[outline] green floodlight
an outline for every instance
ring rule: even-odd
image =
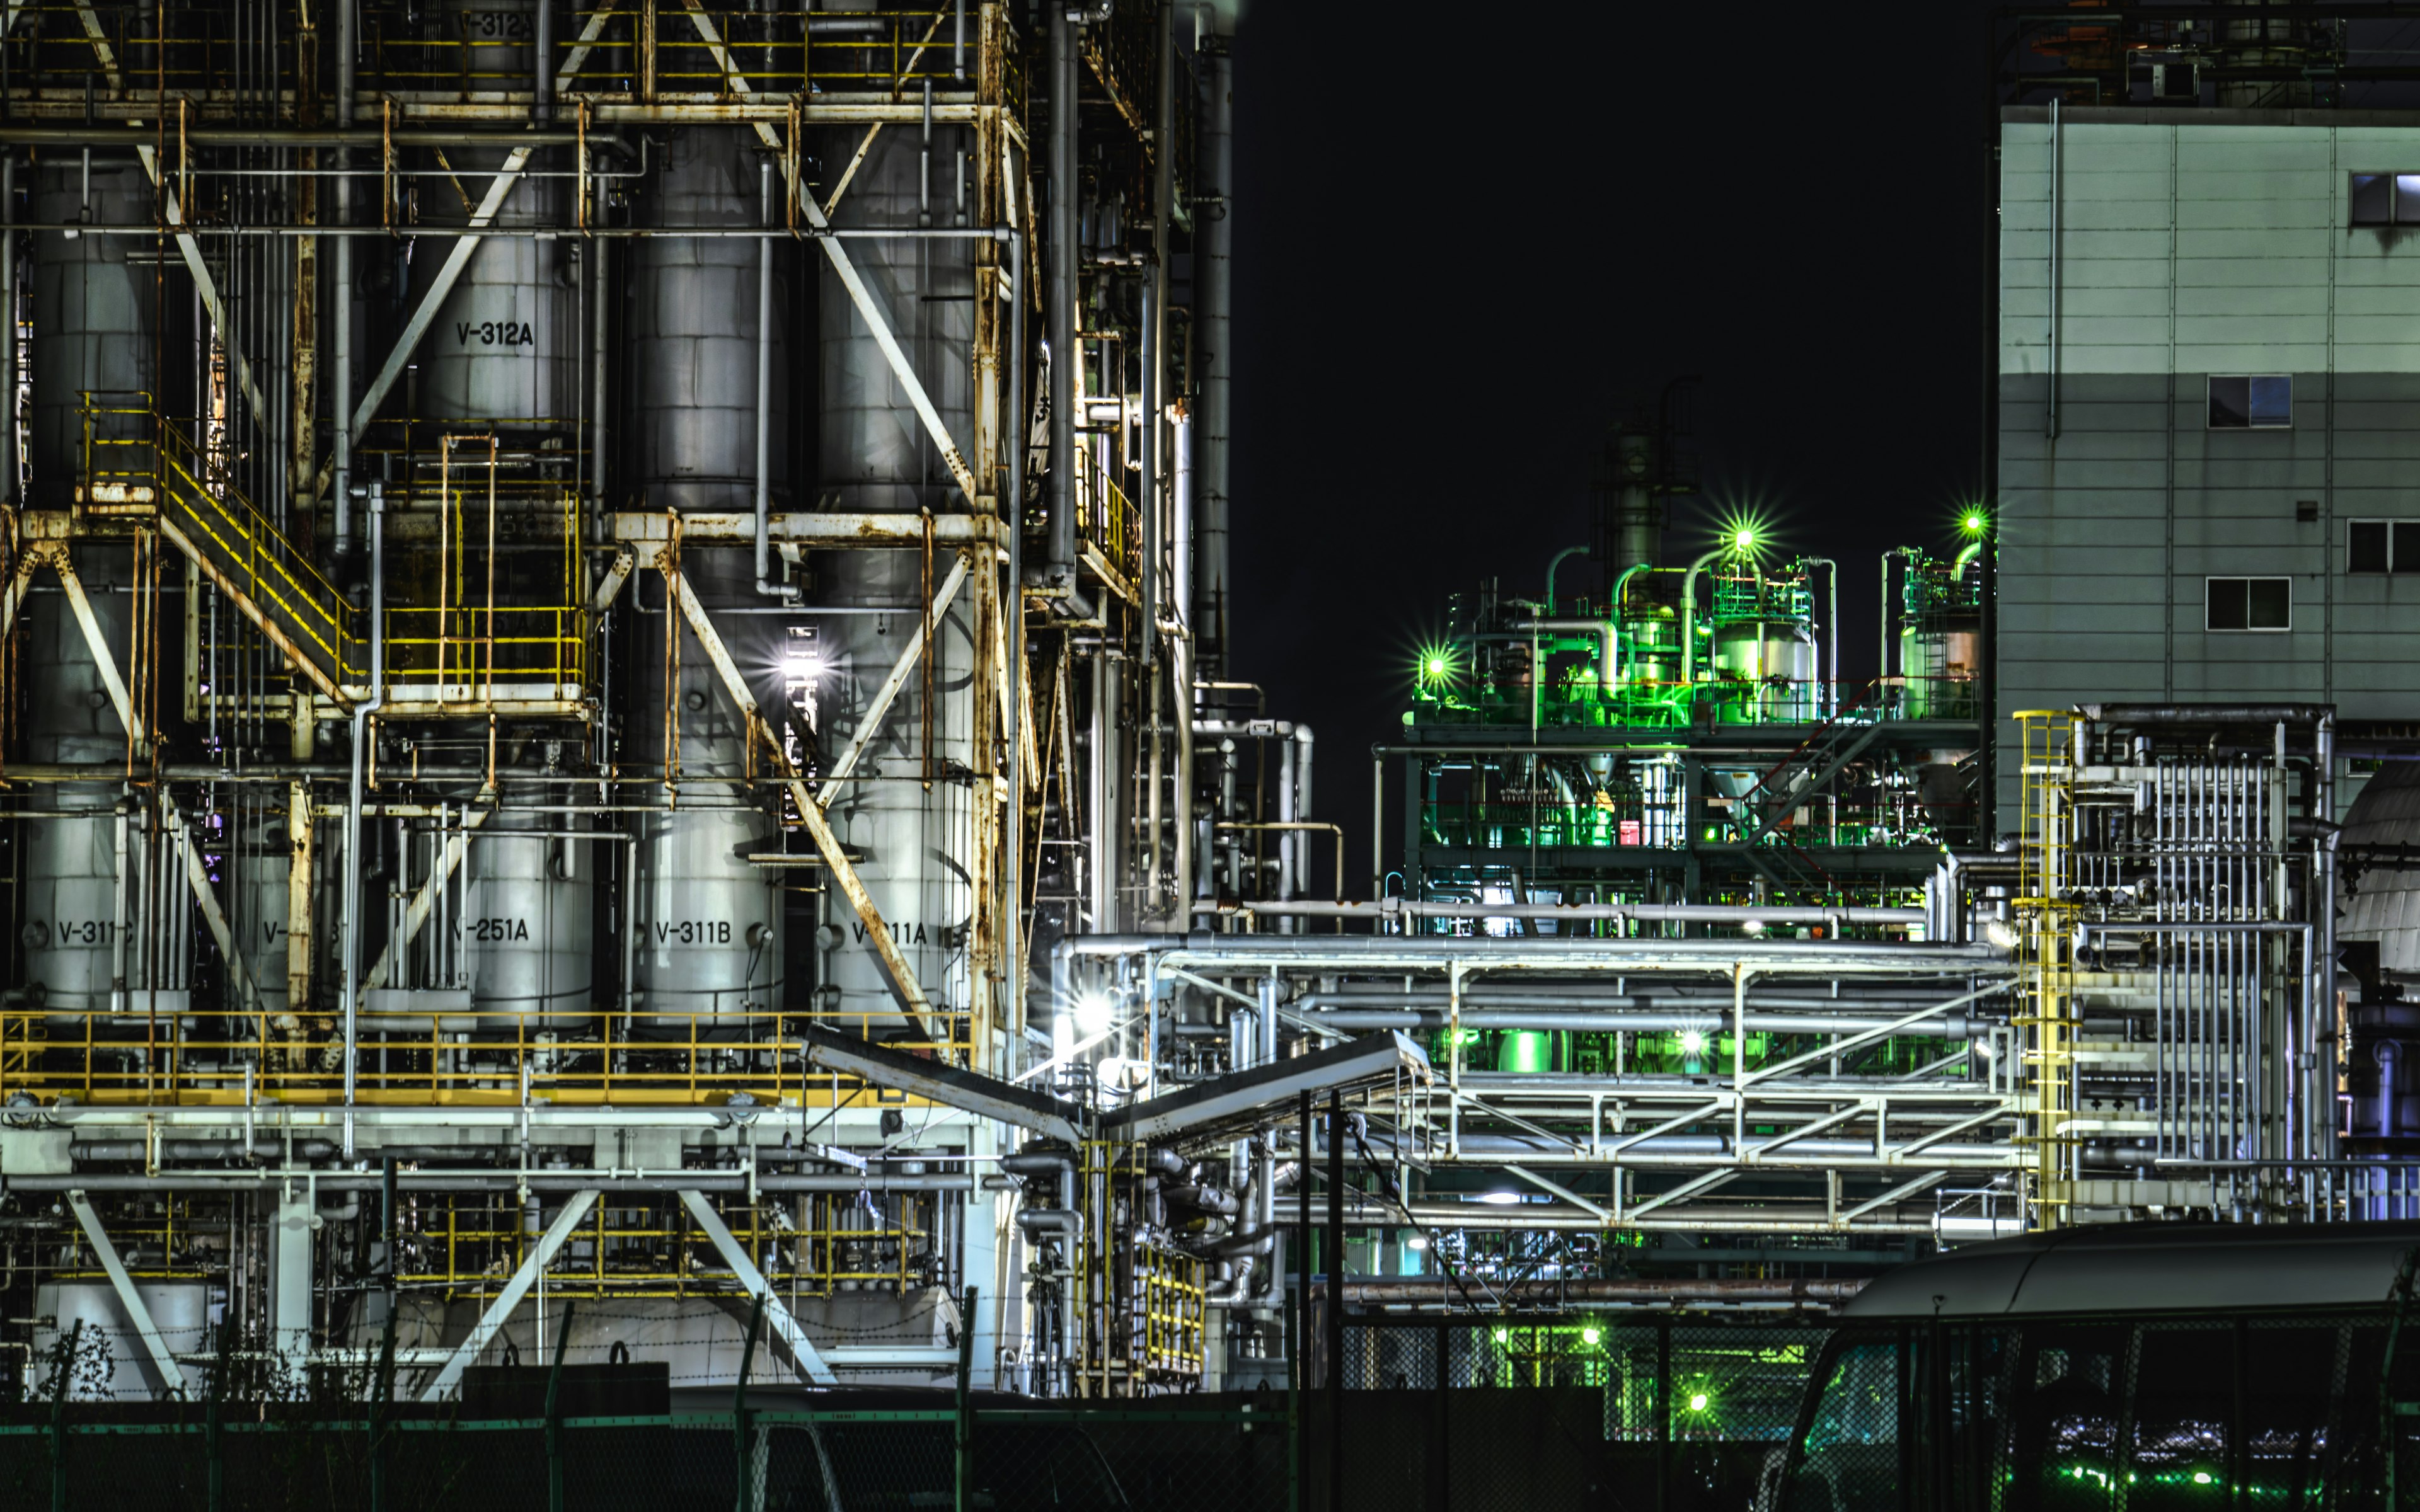
[[[1962,514],[1960,520],[1960,528],[1962,533],[1972,536],[1979,536],[1988,530],[1990,522],[1988,515],[1980,509],[1969,509]]]
[[[1582,1329],[1582,1340],[1585,1345],[1593,1346],[1597,1345],[1601,1339],[1601,1332],[1597,1327],[1590,1326]]]
[[[1693,1412],[1705,1412],[1712,1402],[1709,1394],[1701,1390],[1691,1394],[1687,1399],[1688,1410]]]

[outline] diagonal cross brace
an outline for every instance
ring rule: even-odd
[[[792,767],[779,742],[767,737],[765,743],[783,773],[802,823],[832,875],[862,922],[911,1026],[923,1036],[933,1037],[932,1006],[900,950],[888,926],[824,816],[823,807]],[[752,733],[764,730],[758,705],[685,576],[675,568],[665,569],[669,589],[732,700]]]
[[[959,552],[934,597],[927,616],[911,630],[894,666],[876,694],[850,742],[832,765],[825,780],[830,783],[818,796],[826,809],[839,791],[838,782],[851,774],[877,733],[890,708],[912,674],[923,650],[925,624],[938,626],[968,574],[968,555]],[[934,717],[928,709],[925,718]]]
[[[357,1007],[366,1003],[369,990],[383,983],[390,969],[412,942],[432,915],[436,900],[466,857],[470,832],[481,826],[494,810],[482,808],[468,811],[461,828],[449,837],[438,854],[431,872],[408,904],[398,937],[390,940],[363,979],[356,1002]]]
[[[117,1252],[83,1191],[71,1190],[68,1195],[69,1203],[143,1347],[158,1382],[154,1395],[161,1399],[184,1395],[184,1377],[159,1331],[147,1306],[137,1290]]]
[[[766,1320],[789,1350],[800,1374],[818,1385],[837,1384],[833,1372],[782,1300],[774,1294],[763,1275],[700,1191],[684,1189],[677,1193],[687,1211],[735,1273],[751,1299],[763,1299]]]
[[[859,272],[841,240],[829,235],[830,221],[801,177],[795,176],[784,191],[796,200],[842,284],[932,440],[949,471],[970,502],[978,498],[978,483],[892,330],[890,320]],[[749,98],[754,92],[698,0],[683,0],[685,8],[732,94]],[[760,121],[753,126],[766,147],[779,154],[782,146],[770,124]]]
[[[256,378],[227,318],[225,302],[193,233],[185,227],[182,208],[174,189],[164,183],[156,149],[152,146],[137,144],[137,155],[147,174],[162,193],[166,222],[175,231],[175,242],[228,357],[256,424],[267,431],[272,417]]]
[[[484,238],[477,233],[492,223],[523,172],[533,149],[525,147],[512,149],[473,210],[463,234],[458,237],[374,378],[363,393],[351,421],[353,434],[361,434],[402,372]],[[314,496],[323,493],[333,485],[334,458],[318,473]]]
[[[465,1371],[499,1332],[541,1273],[598,1198],[597,1189],[585,1189],[573,1193],[460,1344],[454,1350],[421,1396],[424,1402],[438,1402],[456,1388]]]

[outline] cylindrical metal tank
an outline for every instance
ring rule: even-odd
[[[534,1024],[562,1028],[590,1013],[594,981],[594,887],[605,856],[594,841],[550,840],[530,832],[561,828],[556,815],[501,809],[469,842],[465,917],[458,922],[470,969],[473,1006],[484,1027],[506,1028]]]
[[[1902,626],[1900,634],[1900,666],[1906,681],[1903,704],[1909,717],[1972,717],[1973,689],[1979,660],[1979,624],[1977,615],[1950,612],[1926,614]]]
[[[747,730],[718,675],[675,611],[644,617],[625,745],[626,764],[651,770],[675,769],[682,787],[679,802],[636,818],[633,985],[642,1017],[659,1027],[781,1007],[783,979],[781,869],[752,865],[749,856],[781,848],[772,817],[744,804]],[[707,609],[754,606],[752,562],[746,550],[685,551],[682,569]],[[779,617],[728,615],[717,626],[737,664],[744,669],[770,667],[768,628],[779,632]],[[668,630],[683,638],[678,678],[667,693],[662,637]],[[668,754],[667,705],[677,710],[677,752]]]
[[[100,402],[126,407],[156,387],[156,355],[152,339],[159,294],[152,270],[130,266],[126,254],[138,244],[131,238],[45,234],[31,238],[33,270],[31,367],[31,498],[37,508],[64,509],[71,501],[81,471],[84,430],[80,395],[86,391],[110,397]],[[87,184],[77,157],[63,153],[42,162],[32,197],[34,218],[43,224],[147,224],[155,214],[147,177],[132,161],[94,167]],[[133,416],[101,420],[101,435],[130,438],[139,434]]]
[[[521,424],[576,415],[581,346],[571,239],[492,235],[480,241],[439,311],[417,352],[419,408],[424,416]],[[448,8],[448,26],[461,40],[473,89],[527,89],[534,63],[535,0],[455,0]],[[465,224],[508,156],[508,148],[444,148],[444,166],[428,151],[415,191],[424,225]],[[568,198],[567,178],[523,177],[504,195],[490,223],[500,229],[561,225]],[[412,261],[415,302],[444,262],[447,242],[424,242]],[[530,155],[526,169],[558,168],[542,150]]]
[[[675,610],[644,618],[624,759],[649,770],[675,769],[685,787],[679,803],[636,818],[633,986],[644,1020],[659,1026],[782,1007],[782,871],[752,865],[749,855],[781,848],[771,816],[742,805],[748,732],[720,678]],[[661,238],[631,244],[628,313],[633,463],[649,507],[676,513],[752,509],[756,469],[760,243],[753,239]],[[762,224],[760,163],[744,127],[696,127],[673,131],[645,213],[659,226]],[[717,612],[772,605],[755,593],[751,550],[694,548],[683,551],[681,568],[742,671],[762,675],[758,697],[771,705],[783,627],[779,616]],[[789,434],[783,424],[787,256],[775,254],[775,304],[770,324],[773,431],[768,452],[770,508],[788,508]],[[680,636],[678,680],[667,692],[664,634]],[[678,752],[667,753],[668,717],[677,719]],[[726,797],[710,796],[715,779],[732,782]]]
[[[971,820],[965,783],[917,779],[969,768],[972,654],[964,592],[935,625],[930,709],[922,675],[912,676],[867,747],[857,772],[884,779],[850,781],[833,799],[830,814],[841,840],[866,858],[857,868],[901,953],[938,1010],[967,1006],[966,947],[973,900],[965,863]],[[844,509],[882,512],[964,507],[949,471],[860,314],[827,270],[819,296],[821,487]],[[869,285],[884,292],[894,332],[951,434],[963,448],[970,426],[972,270],[969,242],[931,240],[853,240],[846,244]],[[834,753],[858,734],[874,696],[922,620],[924,587],[921,552],[837,553],[818,563],[819,600],[833,607],[897,609],[896,615],[848,613],[819,622],[828,670],[818,687],[818,706],[829,711],[821,744]],[[892,983],[855,912],[834,890],[823,899],[826,919],[841,933],[842,945],[830,952],[818,1007],[848,1028],[897,1026]],[[834,218],[841,225],[916,225],[921,211],[918,135],[911,129],[877,136]],[[932,206],[934,224],[947,224],[948,205]]]
[[[1621,675],[1624,687],[1635,694],[1645,694],[1656,687],[1677,683],[1680,675],[1680,647],[1678,617],[1670,606],[1643,602],[1644,594],[1634,594],[1622,616],[1623,657]]]
[[[650,508],[681,511],[752,510],[755,465],[760,241],[750,238],[644,238],[630,245],[628,327],[636,468]],[[741,129],[701,127],[673,131],[651,195],[652,219],[658,225],[747,226],[762,224],[760,158]],[[768,454],[769,488],[777,510],[788,507],[792,440],[787,425],[784,337],[788,318],[790,242],[775,243],[770,408],[774,420]]]
[[[2370,941],[2377,944],[2380,970],[2407,982],[2420,982],[2420,871],[2364,866],[2347,889],[2338,937],[2345,942]],[[2420,843],[2420,762],[2385,762],[2367,779],[2347,812],[2337,843],[2341,850]]]
[[[286,1011],[288,997],[288,932],[293,853],[287,814],[283,808],[263,806],[258,797],[282,791],[264,787],[254,793],[239,793],[225,816],[233,832],[236,893],[228,918],[256,992],[257,1008],[274,1013]]]
[[[116,980],[119,931],[127,927],[118,889],[118,797],[112,784],[36,784],[27,801],[38,809],[77,817],[35,821],[22,826],[24,869],[21,957],[22,983],[55,1016],[107,1011]],[[23,613],[22,673],[37,695],[25,701],[27,758],[39,764],[89,764],[122,763],[128,753],[125,731],[93,655],[64,594],[47,581],[28,599]],[[123,555],[96,545],[76,547],[72,558],[104,640],[122,659],[128,641],[127,595],[111,592]]]

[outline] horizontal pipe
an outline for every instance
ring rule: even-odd
[[[255,1137],[248,1146],[241,1140],[173,1138],[158,1140],[157,1157],[163,1160],[196,1161],[245,1158],[278,1159],[287,1151],[287,1142],[269,1137]],[[97,1161],[145,1161],[152,1157],[144,1139],[97,1139],[71,1141],[70,1153],[76,1159]],[[325,1160],[334,1155],[338,1146],[332,1140],[307,1138],[291,1141],[292,1155],[304,1160]]]
[[[439,238],[454,241],[472,232],[463,226],[294,224],[198,224],[179,228],[198,237],[268,239],[372,239],[386,240]],[[475,229],[481,239],[766,239],[763,229],[711,226],[617,226],[508,227],[490,224]],[[1010,228],[893,227],[800,227],[783,233],[798,239],[932,240],[1009,240]],[[90,225],[72,223],[27,224],[0,224],[0,231],[38,235],[74,231],[80,237],[158,239],[169,234],[166,227],[146,224]]]
[[[434,1192],[512,1192],[521,1190],[669,1194],[682,1190],[745,1191],[752,1186],[744,1172],[695,1170],[636,1177],[556,1170],[513,1170],[497,1173],[399,1172],[395,1179],[403,1189]],[[319,1192],[379,1190],[383,1174],[265,1169],[240,1172],[192,1171],[153,1176],[85,1173],[55,1175],[9,1175],[0,1179],[0,1189],[25,1191],[155,1192],[262,1187],[307,1179]],[[777,1174],[759,1172],[752,1188],[763,1193],[964,1192],[975,1189],[971,1174],[947,1173],[890,1177],[848,1173]]]
[[[1252,914],[1278,917],[1356,918],[1503,918],[1542,920],[1672,921],[1720,923],[1797,924],[1863,923],[1918,924],[1924,921],[1924,909],[1862,906],[1831,908],[1708,904],[1494,903],[1390,898],[1375,902],[1295,900],[1229,903],[1203,900],[1193,904],[1194,915]]]
[[[2095,703],[2077,705],[2078,712],[2091,721],[2117,728],[2162,723],[2197,725],[2315,725],[2335,713],[2333,704]]]
[[[1619,1277],[1490,1282],[1483,1289],[1493,1304],[1528,1307],[1619,1302],[1674,1306],[1694,1303],[1792,1303],[1834,1304],[1851,1300],[1869,1283],[1866,1279],[1714,1277],[1707,1278]],[[1345,1279],[1342,1289],[1347,1305],[1464,1305],[1461,1288],[1445,1275],[1370,1280]],[[1324,1280],[1313,1282],[1313,1295],[1324,1295],[1328,1288]]]
[[[1732,1016],[1709,1011],[1561,1011],[1532,1010],[1465,1010],[1458,1017],[1462,1028],[1583,1032],[1698,1032],[1711,1036],[1730,1029]],[[1308,1022],[1341,1029],[1364,1031],[1434,1029],[1445,1026],[1447,1013],[1434,1010],[1356,1009],[1308,1012]],[[1745,1031],[1785,1034],[1854,1033],[1892,1022],[1888,1016],[1749,1011],[1743,1016]],[[1983,1039],[1993,1026],[1959,1013],[1900,1025],[1894,1036],[1960,1039]]]

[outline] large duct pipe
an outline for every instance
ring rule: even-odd
[[[1076,28],[1062,4],[1048,7],[1048,64],[1050,71],[1048,146],[1048,218],[1045,300],[1048,323],[1050,459],[1046,565],[1048,579],[1059,584],[1073,581],[1077,534],[1075,394],[1078,358],[1076,346],[1078,234],[1077,115],[1078,66]]]
[[[1714,1011],[1465,1011],[1458,1017],[1464,1028],[1582,1032],[1694,1032],[1708,1036],[1728,1032],[1733,1021],[1729,1013]],[[1895,1023],[1890,1017],[1871,1014],[1750,1012],[1744,1015],[1745,1031],[1790,1034],[1856,1033]],[[1440,1011],[1351,1009],[1305,1014],[1309,1022],[1342,1032],[1432,1029],[1444,1026],[1448,1015]],[[1989,1021],[1952,1014],[1898,1025],[1894,1035],[1975,1040],[1986,1037],[1993,1026]]]
[[[344,1139],[345,1153],[349,1158],[354,1153],[354,1129],[351,1111],[356,1097],[358,1025],[361,987],[363,890],[361,845],[367,720],[384,706],[384,617],[383,503],[382,483],[373,481],[366,489],[370,537],[368,696],[352,709],[343,881],[342,953],[344,1099],[347,1111]]]
[[[1233,213],[1236,191],[1233,140],[1233,57],[1222,38],[1206,37],[1197,54],[1207,97],[1204,129],[1196,155],[1208,171],[1196,197],[1198,272],[1196,342],[1201,390],[1201,434],[1196,438],[1201,541],[1196,621],[1224,655],[1231,607],[1229,589],[1229,528],[1232,421]]]
[[[1701,1304],[1837,1304],[1854,1298],[1868,1283],[1865,1279],[1710,1277],[1706,1278],[1621,1278],[1555,1279],[1489,1284],[1490,1305],[1518,1308],[1618,1304],[1665,1307]],[[1441,1276],[1345,1282],[1342,1294],[1348,1305],[1437,1306],[1460,1308],[1467,1305],[1451,1278]],[[1325,1295],[1326,1283],[1314,1282],[1313,1295]]]

